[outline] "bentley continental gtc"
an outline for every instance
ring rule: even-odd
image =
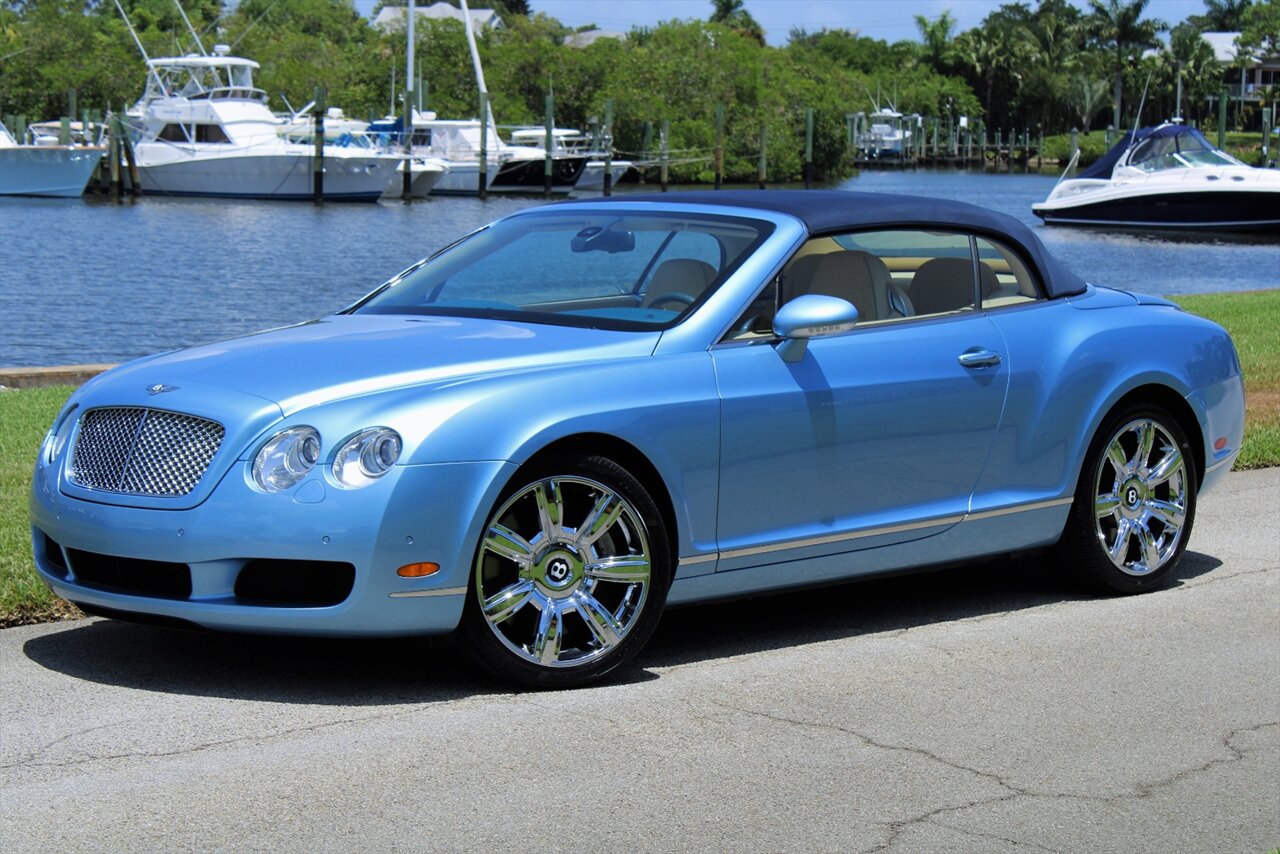
[[[91,380],[68,399],[39,451],[30,506],[35,565],[48,586],[89,613],[241,632],[339,636],[459,634],[461,644],[500,678],[547,687],[586,684],[633,658],[652,635],[665,606],[848,581],[857,577],[1038,548],[1102,591],[1134,594],[1166,583],[1189,542],[1198,495],[1228,472],[1243,440],[1244,404],[1238,355],[1224,330],[1162,299],[1084,283],[1017,220],[963,203],[846,192],[734,192],[622,197],[539,206],[503,218],[407,269],[341,312],[287,327],[137,360]]]

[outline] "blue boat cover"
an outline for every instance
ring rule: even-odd
[[[1078,174],[1075,178],[1107,180],[1111,178],[1115,165],[1126,151],[1132,146],[1147,139],[1158,139],[1172,137],[1187,140],[1188,145],[1183,145],[1181,141],[1175,143],[1177,149],[1204,150],[1218,151],[1216,147],[1196,129],[1181,124],[1165,124],[1152,128],[1143,128],[1134,133],[1128,132],[1109,150],[1100,158]]]
[[[873,227],[910,227],[956,229],[986,234],[1019,250],[1039,272],[1048,296],[1055,298],[1085,292],[1086,283],[1048,251],[1030,228],[1014,217],[962,202],[927,197],[828,190],[727,190],[723,191],[695,191],[666,194],[618,195],[600,201],[657,203],[667,208],[675,204],[710,205],[760,209],[790,215],[803,222],[810,234],[816,236]]]

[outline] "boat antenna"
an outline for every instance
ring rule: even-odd
[[[1134,128],[1132,133],[1130,147],[1137,141],[1137,134],[1141,121],[1141,114],[1144,106],[1152,76],[1152,72],[1149,72],[1144,88],[1135,119]]]
[[[179,0],[173,0],[188,30],[194,39],[197,47],[203,56],[208,56],[207,52],[204,48],[199,35],[194,29]]]
[[[488,92],[475,39],[473,27],[467,0],[461,0],[461,5],[464,16],[464,23],[466,35],[473,63],[476,78],[480,94],[487,96]],[[487,115],[480,118],[487,131],[491,126],[496,137],[497,131],[493,118],[492,108],[486,96],[486,109]]]
[[[114,4],[121,15],[129,32],[132,37],[146,64],[149,72],[159,86],[163,89],[163,84],[151,63],[151,61],[136,32],[127,14],[121,5],[120,0],[114,0]]]

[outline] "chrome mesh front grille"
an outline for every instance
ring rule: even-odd
[[[200,481],[217,451],[224,436],[224,428],[216,422],[184,414],[138,407],[109,407],[89,410],[82,416],[75,442],[69,476],[72,482],[85,488],[139,496],[174,497],[189,494]]]

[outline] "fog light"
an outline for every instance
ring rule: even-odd
[[[429,562],[420,562],[402,566],[396,570],[398,576],[409,578],[418,578],[432,575],[439,571],[439,565]]]

